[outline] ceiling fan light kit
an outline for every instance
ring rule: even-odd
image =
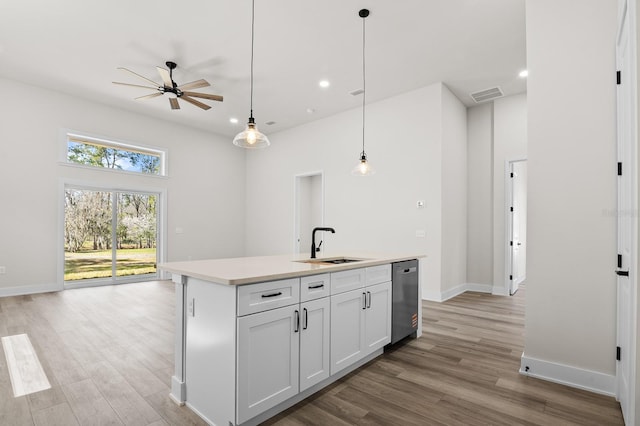
[[[255,4],[255,0],[252,0],[251,33],[251,58],[250,81],[250,116],[248,120],[247,126],[244,131],[237,134],[233,140],[233,144],[239,147],[253,149],[269,147],[270,142],[266,135],[265,135],[258,130],[253,114],[253,75],[254,53],[254,38]]]
[[[370,12],[368,9],[361,9],[357,14],[363,19],[362,42],[362,78],[363,82],[362,95],[363,96],[362,103],[362,149],[359,162],[351,172],[352,175],[359,176],[369,176],[375,173],[375,171],[371,166],[367,159],[365,151],[365,111],[366,91],[365,68],[365,18],[369,16]]]
[[[147,82],[153,84],[153,87],[119,82],[112,82],[115,84],[156,90],[158,92],[134,98],[137,100],[142,100],[164,95],[168,96],[171,109],[174,110],[180,109],[179,98],[204,110],[208,110],[212,107],[193,98],[199,98],[222,102],[223,96],[191,91],[189,90],[211,86],[206,80],[202,79],[187,83],[179,86],[173,79],[173,71],[177,66],[176,62],[168,61],[165,64],[169,70],[160,67],[156,67],[159,74],[162,80],[162,85],[156,82],[132,71],[123,67],[117,68],[126,71]]]

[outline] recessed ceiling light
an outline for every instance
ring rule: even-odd
[[[239,123],[238,122],[238,119],[236,118],[231,118],[229,119],[230,123],[235,124]]]
[[[330,82],[327,80],[322,80],[319,82],[319,86],[323,88],[326,88],[330,86]]]
[[[307,113],[311,114],[315,113],[316,110],[312,108],[307,108],[306,111]]]
[[[524,78],[528,76],[528,70],[524,70],[519,73],[520,78],[521,77]]]

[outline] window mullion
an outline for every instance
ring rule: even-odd
[[[112,280],[114,283],[117,279],[117,221],[118,203],[118,199],[117,192],[113,190],[112,195],[112,230],[111,234],[112,244]]]

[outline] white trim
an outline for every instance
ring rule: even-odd
[[[62,291],[64,288],[57,283],[49,283],[47,284],[38,284],[21,286],[5,287],[0,288],[0,297],[19,296],[33,294]]]
[[[429,292],[424,295],[423,300],[438,302],[443,302],[464,293],[468,291],[473,292],[492,293],[492,286],[489,284],[465,283],[448,290],[444,292]]]
[[[521,363],[520,374],[592,392],[609,396],[615,396],[616,390],[616,376],[570,366],[525,356],[524,351],[521,357]]]

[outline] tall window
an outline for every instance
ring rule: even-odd
[[[165,152],[161,150],[110,141],[67,133],[66,159],[67,163],[150,175],[164,175]]]
[[[125,277],[135,276],[136,279],[157,279],[158,205],[159,194],[153,193],[99,190],[68,186],[65,190],[65,212],[64,235],[65,266],[64,279],[67,284],[84,280],[98,279],[111,282],[121,281]]]

